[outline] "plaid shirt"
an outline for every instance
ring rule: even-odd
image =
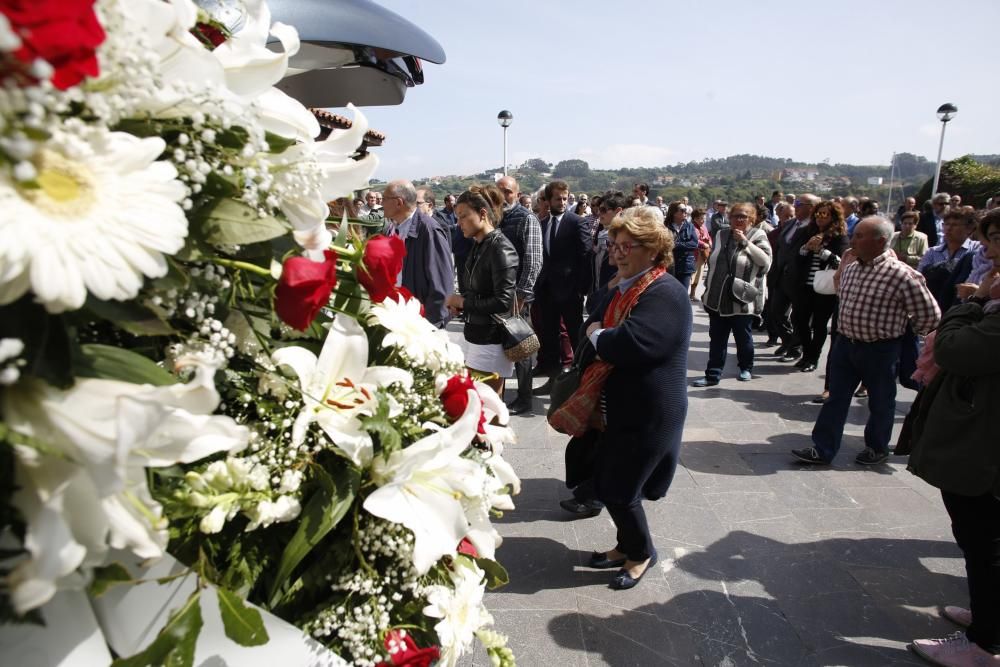
[[[542,235],[538,218],[530,211],[519,204],[515,204],[504,212],[500,227],[505,236],[511,241],[519,257],[519,264],[516,288],[516,297],[522,301],[532,301],[534,285],[541,269],[543,256]]]
[[[905,332],[907,323],[911,322],[915,332],[924,335],[936,327],[940,318],[940,310],[922,275],[897,259],[891,249],[886,251],[869,262],[856,261],[843,269],[840,284],[838,330],[840,334],[855,340],[869,342],[898,338]]]

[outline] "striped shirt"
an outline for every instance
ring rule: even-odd
[[[851,339],[868,342],[898,338],[904,334],[908,322],[912,324],[913,330],[920,334],[926,334],[937,326],[941,313],[936,301],[927,287],[923,276],[903,262],[899,261],[891,250],[887,250],[869,262],[856,261],[843,269],[838,293],[839,303],[838,332]]]

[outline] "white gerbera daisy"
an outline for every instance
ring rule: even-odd
[[[167,161],[156,161],[166,147],[162,138],[142,138],[94,127],[71,131],[61,130],[38,148],[31,160],[37,172],[35,189],[13,181],[6,174],[0,177],[0,267],[0,304],[9,304],[30,290],[51,313],[82,307],[88,291],[101,300],[126,300],[135,296],[143,284],[143,277],[161,277],[168,271],[165,256],[182,249],[189,225],[179,202],[185,197],[185,187],[176,178],[176,169]]]

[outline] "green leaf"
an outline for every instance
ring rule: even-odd
[[[249,138],[247,130],[239,126],[233,126],[217,133],[216,138],[217,145],[238,150],[243,148]]]
[[[225,630],[226,636],[241,646],[257,646],[265,644],[269,641],[269,636],[264,626],[260,612],[251,606],[247,606],[239,596],[225,589],[217,589],[220,612]]]
[[[108,589],[114,585],[133,581],[132,576],[124,566],[118,563],[112,563],[112,564],[94,569],[94,577],[88,588],[88,593],[94,597],[98,597],[104,594]]]
[[[385,455],[402,447],[402,438],[400,433],[391,423],[389,416],[390,410],[387,397],[383,394],[379,396],[378,407],[373,415],[361,418],[362,427],[365,431],[378,438],[378,442],[381,446],[376,452]]]
[[[157,386],[177,384],[177,378],[147,358],[127,349],[97,344],[86,344],[81,346],[81,354],[73,359],[73,370],[76,376],[119,380],[139,384],[151,384]]]
[[[297,140],[293,138],[289,138],[269,132],[265,132],[265,141],[267,142],[269,152],[277,154],[296,144]]]
[[[509,576],[505,568],[499,563],[493,560],[486,558],[475,558],[477,565],[484,570],[486,577],[487,588],[491,590],[501,587],[509,583]]]
[[[313,467],[313,479],[317,487],[302,513],[297,530],[284,549],[279,566],[268,596],[270,609],[274,607],[281,598],[285,583],[296,567],[302,560],[340,521],[350,509],[360,486],[360,474],[357,469],[345,465],[334,470],[332,476],[323,468],[317,465]]]
[[[200,590],[196,590],[188,599],[182,608],[172,614],[167,623],[151,644],[142,651],[130,657],[117,659],[112,663],[111,667],[193,667],[196,642],[203,624],[200,606]]]
[[[21,356],[27,364],[21,369],[22,375],[38,377],[58,388],[69,388],[73,383],[71,364],[74,347],[73,338],[63,316],[49,314],[41,304],[35,303],[32,294],[27,294],[15,302],[0,308],[0,338],[14,338],[22,340],[25,346]]]
[[[119,301],[103,301],[90,296],[84,306],[93,314],[103,319],[111,321],[129,333],[138,336],[148,336],[171,335],[176,332],[168,323],[151,310],[134,301],[123,302]]]
[[[271,216],[260,217],[255,209],[242,202],[229,198],[220,200],[208,216],[205,222],[206,241],[213,244],[246,244],[264,241],[284,235],[290,230],[290,226]]]

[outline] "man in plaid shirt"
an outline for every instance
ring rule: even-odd
[[[916,333],[926,334],[937,326],[941,314],[936,301],[926,285],[923,276],[898,259],[888,245],[894,230],[893,224],[880,216],[870,216],[858,223],[851,240],[851,247],[856,261],[845,260],[840,269],[838,335],[830,354],[829,399],[823,404],[812,432],[813,446],[792,451],[793,456],[804,463],[829,464],[838,452],[853,394],[860,382],[868,389],[869,418],[864,433],[866,448],[854,459],[857,464],[874,465],[883,463],[889,457],[889,443],[894,422],[897,368],[902,337],[909,322]]]
[[[542,264],[543,252],[541,229],[539,220],[532,212],[519,203],[519,186],[513,177],[505,176],[496,182],[505,199],[504,214],[500,224],[500,229],[516,249],[519,260],[515,296],[514,310],[521,313],[524,318],[528,320],[528,312],[534,297],[533,288]],[[517,398],[508,405],[511,414],[516,415],[530,412],[532,408],[532,386],[531,371],[532,361],[530,357],[515,364],[515,372],[518,382]]]

